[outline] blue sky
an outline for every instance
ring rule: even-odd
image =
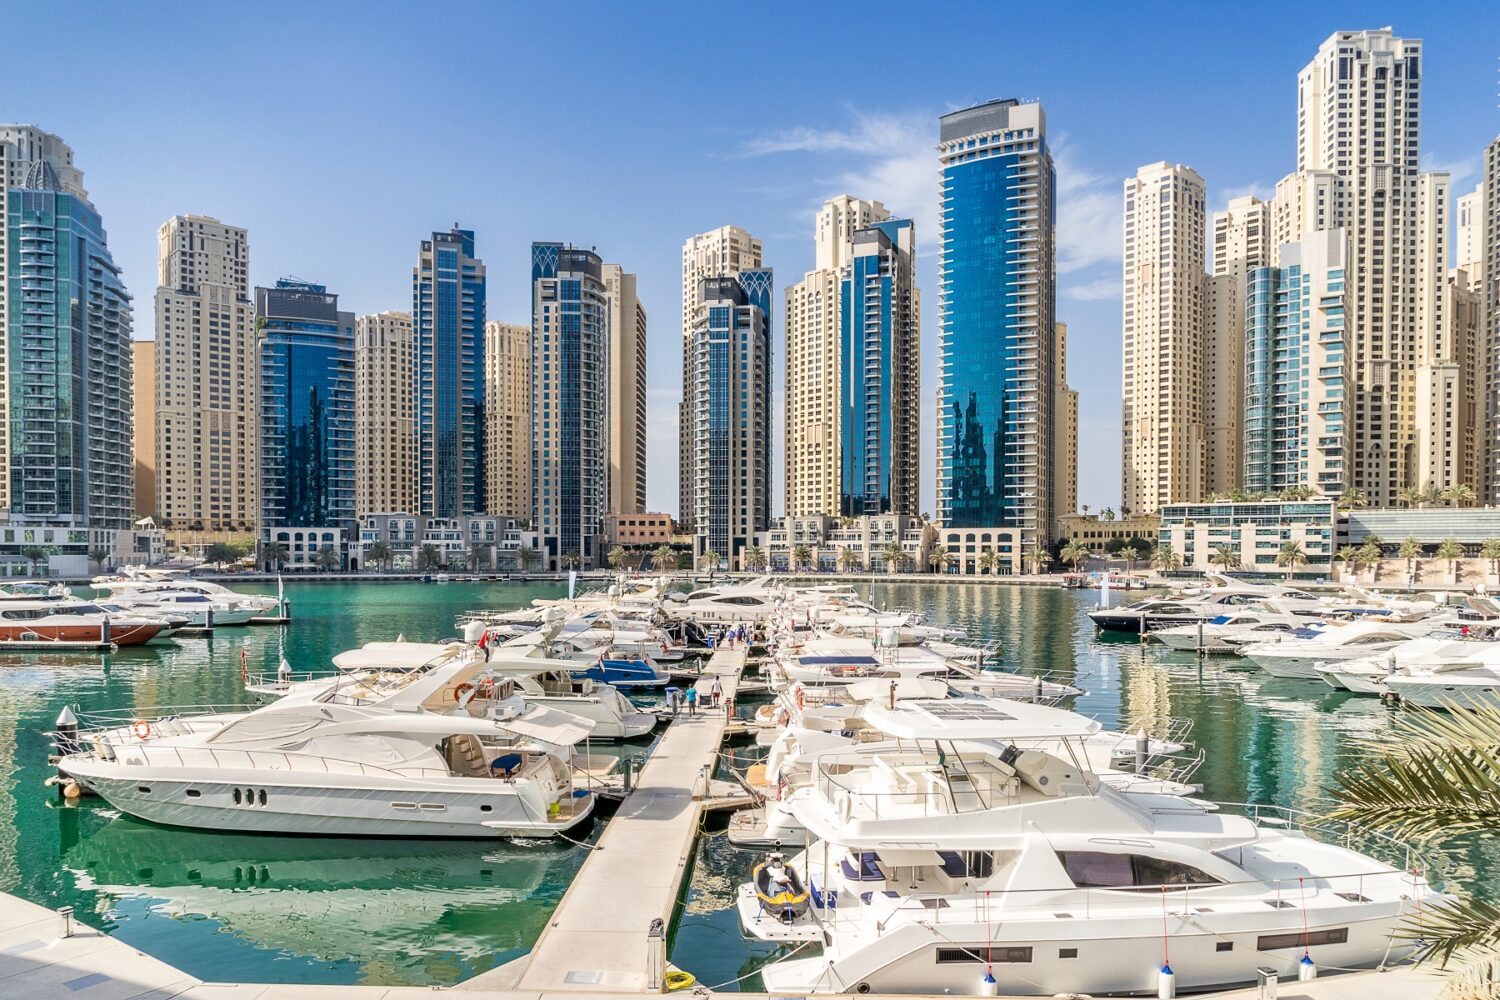
[[[0,118],[40,125],[69,140],[136,301],[136,336],[151,336],[157,226],[174,213],[209,214],[250,229],[252,281],[263,285],[286,273],[325,283],[355,312],[410,308],[410,273],[420,240],[433,229],[473,228],[489,274],[489,318],[529,322],[528,252],[531,240],[571,240],[637,272],[650,319],[648,505],[675,513],[675,405],[680,389],[680,245],[688,235],[729,223],[761,236],[780,291],[812,266],[812,215],[823,198],[847,191],[916,218],[923,292],[923,510],[932,510],[936,323],[936,116],[1001,95],[1043,100],[1059,172],[1059,319],[1070,324],[1070,381],[1081,393],[1081,501],[1099,507],[1119,502],[1120,182],[1140,165],[1162,159],[1190,164],[1206,178],[1213,208],[1244,192],[1267,193],[1295,164],[1295,75],[1332,31],[1386,26],[1425,41],[1423,152],[1429,168],[1453,170],[1456,193],[1473,189],[1481,147],[1499,132],[1500,4],[1075,5],[923,4],[408,4],[313,3],[11,5],[5,16],[6,87]]]

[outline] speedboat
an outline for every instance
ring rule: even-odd
[[[132,816],[166,825],[244,832],[346,836],[496,837],[517,836],[550,837],[570,830],[590,817],[595,801],[590,791],[575,786],[569,752],[590,734],[592,723],[553,709],[529,705],[509,688],[480,677],[487,661],[481,652],[461,649],[439,669],[429,670],[384,699],[365,698],[339,684],[309,686],[269,705],[244,712],[167,715],[85,727],[73,738],[59,736],[58,771]]]
[[[1259,642],[1240,647],[1240,654],[1273,676],[1287,678],[1318,679],[1317,664],[1344,659],[1362,658],[1386,651],[1406,641],[1434,631],[1440,624],[1430,620],[1422,623],[1399,623],[1380,621],[1361,621],[1319,629],[1301,629],[1288,633],[1274,641]]]
[[[112,611],[80,599],[59,597],[38,600],[8,599],[0,602],[0,642],[36,642],[38,646],[63,642],[109,643],[124,647],[145,644],[171,628],[167,620],[132,609]]]
[[[1123,793],[1107,786],[1061,738],[1056,753],[1009,743],[1002,737],[1010,719],[981,714],[914,734],[899,748],[854,748],[817,757],[813,780],[788,800],[807,833],[807,846],[787,862],[807,879],[812,905],[791,921],[763,906],[753,884],[741,885],[736,902],[742,926],[750,936],[774,943],[821,943],[821,955],[776,961],[760,970],[767,992],[777,995],[860,993],[1102,995],[1155,993],[1168,972],[1178,991],[1223,989],[1252,980],[1257,966],[1294,976],[1305,963],[1336,969],[1373,968],[1410,955],[1417,944],[1401,935],[1413,912],[1446,900],[1418,873],[1406,869],[1404,847],[1381,841],[1392,862],[1315,836],[1286,811],[1204,803],[1178,797]]]

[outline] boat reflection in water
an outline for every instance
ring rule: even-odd
[[[251,946],[327,961],[356,963],[383,982],[421,984],[473,975],[528,950],[583,853],[575,848],[538,841],[511,843],[411,839],[393,840],[267,837],[167,829],[122,816],[64,846],[62,864],[81,888],[101,894],[101,908],[132,896],[158,899],[151,911],[179,919],[211,919]],[[187,968],[189,972],[213,979],[213,969]],[[508,919],[494,919],[499,905]]]

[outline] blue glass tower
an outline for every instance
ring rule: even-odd
[[[133,514],[131,300],[110,254],[100,216],[83,196],[63,191],[50,165],[38,160],[20,187],[8,191],[5,234],[7,245],[5,356],[7,360],[9,487],[11,519],[16,522],[98,529],[128,529]]]
[[[355,489],[354,434],[354,315],[338,310],[338,299],[321,285],[283,277],[272,288],[256,287],[256,312],[259,340],[263,527],[293,526],[342,529],[347,540],[354,527]]]
[[[1055,389],[1054,168],[1046,140],[1044,116],[1040,104],[1000,99],[941,117],[940,299],[937,517],[945,527],[996,526],[1017,528],[1024,550],[1044,546],[1053,521],[1051,447]]]
[[[447,233],[434,232],[429,240],[422,240],[418,266],[413,271],[413,325],[419,514],[446,518],[485,512],[484,434],[483,333],[486,316],[486,280],[484,263],[475,257],[474,232],[457,228]]]
[[[738,565],[738,555],[753,542],[755,533],[768,529],[770,517],[771,307],[773,276],[769,269],[755,269],[700,280],[690,338],[693,494],[696,556],[712,550],[731,565]]]
[[[533,510],[547,568],[564,568],[563,561],[585,567],[597,565],[608,499],[609,438],[608,427],[610,312],[600,257],[591,251],[569,248],[558,242],[532,244],[532,428]]]
[[[1316,232],[1281,248],[1280,267],[1259,267],[1248,273],[1246,293],[1243,472],[1245,489],[1259,493],[1306,487],[1327,496],[1338,496],[1349,483],[1347,460],[1352,421],[1347,386],[1349,332],[1346,327],[1346,283],[1347,229]]]
[[[840,346],[839,453],[840,513],[846,516],[889,513],[916,515],[918,502],[919,341],[914,276],[914,229],[911,220],[889,220],[853,233],[851,262],[844,268],[840,283]]]

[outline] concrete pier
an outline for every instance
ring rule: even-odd
[[[725,729],[726,713],[708,708],[708,693],[716,676],[726,699],[734,698],[748,652],[743,646],[716,650],[696,683],[700,698],[696,716],[679,713],[656,746],[638,778],[636,787],[621,805],[570,886],[529,955],[463,983],[459,990],[512,989],[531,994],[548,991],[587,992],[655,992],[655,978],[665,966],[664,941],[657,947],[647,936],[654,919],[669,927],[697,834],[705,795]]]

